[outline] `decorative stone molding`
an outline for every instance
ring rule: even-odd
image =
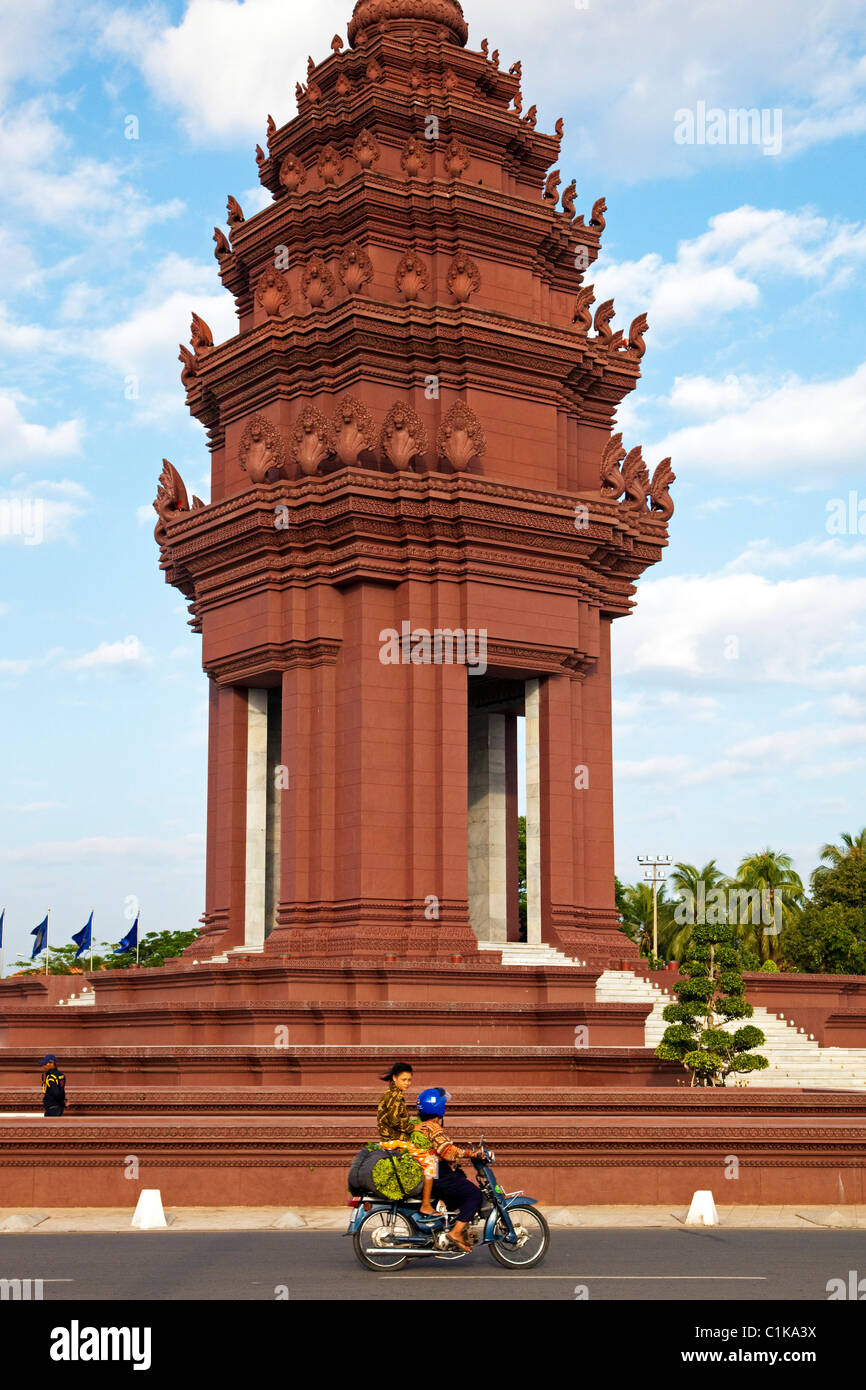
[[[575,297],[573,313],[573,322],[577,332],[583,335],[587,334],[592,322],[590,307],[595,301],[594,286],[588,285],[581,288]]]
[[[232,228],[243,223],[245,219],[242,208],[236,199],[230,194],[227,199],[227,219],[228,225]]]
[[[163,459],[163,468],[158,481],[157,496],[153,503],[158,519],[153,536],[161,548],[167,540],[166,523],[182,513],[203,508],[204,503],[194,495],[191,509],[186,488],[178,471],[167,459]]]
[[[569,220],[573,220],[575,215],[575,209],[574,205],[577,194],[576,185],[574,178],[562,193],[562,204],[561,213]]]
[[[281,162],[279,178],[282,185],[290,194],[295,192],[305,183],[307,176],[307,168],[294,154],[290,154]]]
[[[215,227],[213,237],[215,244],[214,256],[219,261],[232,254],[230,245],[225,235],[219,227]]]
[[[266,416],[258,412],[246,423],[239,446],[239,465],[248,475],[252,483],[259,484],[266,482],[272,470],[283,471],[285,462],[285,445],[282,436],[276,427]]]
[[[677,478],[671,467],[671,461],[669,457],[662,460],[657,466],[653,474],[649,490],[649,497],[650,511],[654,513],[659,512],[661,521],[666,522],[672,517],[674,510],[674,505],[669,495],[669,488]]]
[[[345,74],[341,72],[339,75],[335,84],[335,91],[338,96],[345,97],[351,90],[351,84]]]
[[[486,448],[486,439],[477,415],[462,400],[458,400],[451,407],[443,419],[437,435],[437,445],[438,457],[446,459],[455,472],[464,472],[473,459],[483,456]]]
[[[427,448],[427,436],[425,428],[420,418],[413,408],[397,401],[389,410],[382,427],[380,438],[380,446],[382,451],[397,471],[407,471],[417,456],[423,456]]]
[[[375,446],[375,429],[372,418],[366,406],[354,396],[346,394],[339,403],[335,411],[333,419],[335,451],[341,462],[348,467],[358,466],[362,451],[372,452]]]
[[[622,433],[617,433],[610,438],[604,448],[601,461],[601,475],[600,482],[602,494],[611,500],[617,500],[625,490],[625,482],[619,465],[625,456],[625,450],[622,445]]]
[[[193,311],[192,315],[190,332],[193,349],[197,354],[203,350],[213,347],[213,336],[210,327],[199,315]]]
[[[255,150],[255,156],[257,164],[260,168],[264,164],[266,157],[264,152],[259,144],[257,144]]]
[[[542,196],[544,200],[550,201],[554,208],[558,201],[558,187],[561,181],[561,178],[559,169],[554,169],[547,175]]]
[[[647,511],[647,496],[650,484],[649,472],[643,459],[640,446],[635,446],[625,457],[622,467],[622,476],[626,495],[621,505],[626,512],[641,513]]]
[[[363,44],[367,27],[374,30],[382,26],[387,32],[389,21],[397,19],[408,19],[438,23],[448,36],[453,35],[461,45],[465,45],[468,38],[468,29],[460,4],[455,0],[357,0],[347,31],[349,43],[354,48]]]
[[[319,175],[325,185],[334,185],[343,172],[344,162],[340,153],[331,143],[323,148],[318,157],[317,166]]]
[[[267,117],[266,130],[266,143],[268,144],[269,148],[277,129],[275,121],[272,115],[269,113]]]
[[[294,461],[305,475],[311,475],[317,472],[321,464],[329,457],[335,453],[336,445],[331,424],[323,414],[313,406],[307,405],[302,410],[295,423],[291,437],[291,454]]]
[[[268,266],[259,278],[255,292],[256,301],[261,305],[268,317],[278,317],[283,310],[287,311],[291,302],[291,292],[288,280],[284,273],[273,266]]]
[[[464,302],[468,301],[472,293],[477,291],[481,284],[480,272],[476,263],[463,252],[458,252],[453,258],[448,270],[446,280],[447,286],[458,302]]]
[[[333,296],[335,288],[333,275],[321,257],[313,257],[308,263],[304,270],[301,280],[301,289],[312,308],[323,307],[327,298]]]
[[[381,148],[375,136],[368,129],[364,128],[359,133],[354,142],[352,149],[353,156],[362,169],[368,169],[378,162],[381,155]]]
[[[195,358],[190,349],[181,344],[179,347],[179,360],[182,364],[181,371],[181,382],[188,391],[191,388],[197,375],[197,367]]]
[[[411,178],[426,170],[429,163],[428,154],[424,147],[424,142],[411,135],[401,154],[400,161],[401,166],[405,173]]]
[[[470,158],[465,147],[458,139],[453,138],[446,148],[444,157],[446,170],[450,177],[457,179],[462,178],[463,174],[470,164]]]
[[[644,334],[648,331],[648,319],[646,314],[642,313],[633,320],[629,328],[627,349],[630,355],[635,356],[638,360],[643,357],[645,350]]]
[[[406,301],[411,302],[416,301],[422,292],[429,288],[430,280],[429,273],[425,264],[421,257],[414,252],[410,251],[403,256],[398,264],[395,274],[395,283],[398,290]]]
[[[373,266],[367,251],[354,242],[346,246],[341,255],[338,264],[340,278],[349,294],[354,295],[363,293],[364,286],[373,278]]]

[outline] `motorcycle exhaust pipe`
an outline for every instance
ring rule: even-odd
[[[370,1255],[397,1254],[406,1257],[433,1256],[441,1252],[431,1249],[402,1249],[399,1247],[376,1247],[364,1249],[364,1253]]]

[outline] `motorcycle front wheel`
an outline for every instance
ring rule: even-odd
[[[408,1262],[408,1257],[397,1252],[391,1253],[383,1242],[389,1237],[399,1239],[409,1237],[411,1232],[408,1220],[400,1214],[389,1211],[373,1211],[363,1220],[354,1233],[353,1241],[355,1254],[361,1264],[367,1268],[379,1272],[391,1272],[400,1268]]]
[[[546,1256],[550,1241],[550,1233],[547,1221],[536,1208],[529,1206],[517,1206],[509,1208],[509,1215],[520,1242],[516,1245],[505,1242],[507,1231],[503,1221],[498,1219],[494,1232],[494,1239],[489,1247],[491,1255],[498,1263],[509,1268],[527,1269],[536,1265]]]

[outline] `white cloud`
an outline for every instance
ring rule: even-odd
[[[752,479],[796,472],[831,482],[833,475],[852,465],[861,465],[866,453],[866,362],[845,377],[824,381],[804,381],[793,375],[780,385],[764,388],[764,394],[742,409],[724,413],[712,421],[675,430],[648,448],[650,454],[673,457],[677,472],[720,472],[728,478],[747,476]]]
[[[625,623],[615,625],[614,667],[620,677],[640,675],[645,679],[665,679],[669,688],[688,689],[689,684],[708,681],[714,688],[748,686],[768,682],[801,683],[819,688],[825,682],[840,688],[858,683],[860,667],[840,669],[840,662],[855,659],[858,652],[866,651],[866,578],[843,578],[833,575],[772,581],[756,574],[734,573],[703,576],[676,576],[640,583],[636,613]]]
[[[79,657],[68,660],[65,664],[69,670],[115,670],[120,668],[133,669],[140,668],[150,663],[152,659],[137,636],[128,636],[121,641],[100,643],[97,648]]]
[[[755,540],[749,543],[744,551],[729,562],[725,567],[726,572],[746,571],[753,574],[764,570],[797,570],[817,562],[833,566],[866,564],[866,536],[859,539],[843,540],[837,537],[828,537],[823,539],[811,538],[785,546],[780,546],[768,539]]]
[[[22,474],[12,478],[10,489],[0,492],[0,543],[9,542],[30,546],[66,539],[72,534],[74,522],[84,514],[88,494],[82,486],[71,480],[28,480]]]
[[[616,262],[601,255],[594,276],[597,301],[614,297],[620,322],[627,323],[638,312],[647,312],[652,333],[665,342],[688,328],[705,325],[725,315],[759,304],[760,282],[789,277],[819,286],[845,281],[851,269],[866,262],[866,226],[827,219],[807,210],[761,209],[745,205],[709,218],[707,232],[679,243],[675,261],[666,261],[654,251],[635,261]],[[755,391],[751,379],[728,376],[723,383],[707,383],[706,378],[683,379],[678,398],[671,401],[680,408],[707,410],[710,388],[722,404],[741,404]]]
[[[153,862],[158,863],[163,860],[198,861],[204,854],[203,836],[190,834],[165,841],[140,837],[118,837],[98,836],[76,840],[43,842],[21,847],[0,849],[0,861],[8,863],[36,863],[52,865],[60,863],[95,862],[119,859],[127,860],[131,863]]]
[[[151,225],[179,215],[185,205],[177,198],[161,204],[150,204],[118,165],[73,153],[71,139],[49,112],[49,99],[40,96],[0,115],[0,175],[6,204],[37,224],[61,227],[67,238],[103,241],[110,239],[130,240],[141,236]]]
[[[739,0],[696,7],[692,0],[666,0],[664,6],[632,0],[563,7],[562,0],[539,0],[532,6],[502,6],[500,0],[473,0],[466,8],[473,50],[488,33],[506,68],[519,54],[523,59],[524,107],[538,102],[547,129],[561,112],[571,112],[563,158],[583,170],[639,179],[662,172],[677,173],[751,159],[769,163],[757,147],[681,146],[673,142],[674,111],[702,100],[727,107],[785,106],[783,154],[859,130],[866,105],[866,75],[862,70],[863,10],[856,0],[828,0],[809,11],[808,22],[793,22],[789,0]],[[313,7],[289,6],[282,0],[189,0],[180,21],[171,24],[157,7],[145,12],[129,7],[112,13],[103,35],[110,49],[137,64],[158,98],[175,110],[192,139],[233,141],[259,139],[269,109],[280,124],[294,114],[293,84],[305,78],[305,54],[322,61],[332,32],[344,34],[351,2],[330,0]],[[230,73],[217,82],[213,74],[224,72],[227,53],[232,57]]]
[[[23,403],[33,404],[19,393],[6,390],[0,393],[0,436],[3,440],[2,460],[6,463],[19,463],[25,459],[60,457],[80,453],[83,426],[80,419],[73,418],[52,426],[29,422],[24,417],[18,406]]]

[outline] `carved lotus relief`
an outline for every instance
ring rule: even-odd
[[[395,283],[397,288],[407,302],[416,301],[422,292],[429,287],[430,280],[427,268],[420,256],[413,252],[407,252],[400,260],[395,273]]]
[[[291,292],[287,277],[274,266],[268,266],[260,277],[256,287],[255,298],[264,310],[268,317],[276,317],[289,308],[291,301]]]
[[[293,193],[305,183],[307,176],[306,166],[294,155],[290,153],[282,162],[279,175],[281,184],[286,188],[288,192]]]
[[[409,138],[400,158],[401,167],[409,177],[414,177],[426,169],[428,165],[428,156],[424,146],[424,142],[413,136]]]
[[[380,437],[380,449],[397,471],[407,471],[416,457],[425,453],[427,448],[427,437],[425,428],[420,418],[413,408],[397,401],[390,409],[384,421]]]
[[[471,295],[480,288],[481,280],[479,269],[475,262],[463,252],[458,252],[452,260],[447,273],[446,282],[450,291],[459,302],[467,302]]]
[[[340,277],[347,291],[351,295],[362,293],[365,284],[373,278],[373,268],[370,258],[365,249],[359,246],[356,242],[352,242],[342,252],[339,262],[339,271]]]
[[[260,413],[256,413],[247,423],[242,434],[239,449],[239,464],[254,484],[264,483],[272,472],[275,478],[285,463],[285,444],[279,431],[269,419]]]
[[[329,143],[320,153],[317,163],[318,172],[324,184],[333,185],[342,174],[344,165],[342,157],[333,145]]]
[[[450,141],[445,151],[445,166],[449,175],[454,178],[461,178],[470,162],[468,152],[461,142],[455,138]]]
[[[361,130],[353,145],[352,152],[354,157],[362,169],[370,168],[380,159],[381,149],[378,142],[373,134],[365,128]]]
[[[294,461],[305,475],[313,475],[324,461],[335,452],[336,446],[333,432],[330,422],[317,408],[307,405],[301,412],[296,421],[291,438],[291,454]]]
[[[312,308],[322,307],[325,303],[327,298],[333,296],[335,287],[333,275],[321,257],[313,257],[306,266],[301,279],[301,288]]]
[[[446,460],[456,472],[465,471],[473,459],[483,455],[486,448],[486,439],[480,423],[474,412],[462,401],[458,400],[451,407],[442,420],[437,437],[437,456]]]
[[[357,466],[360,460],[360,454],[365,451],[372,452],[375,444],[375,429],[372,418],[366,406],[354,396],[347,395],[339,402],[333,418],[335,452],[342,463],[348,467]]]

